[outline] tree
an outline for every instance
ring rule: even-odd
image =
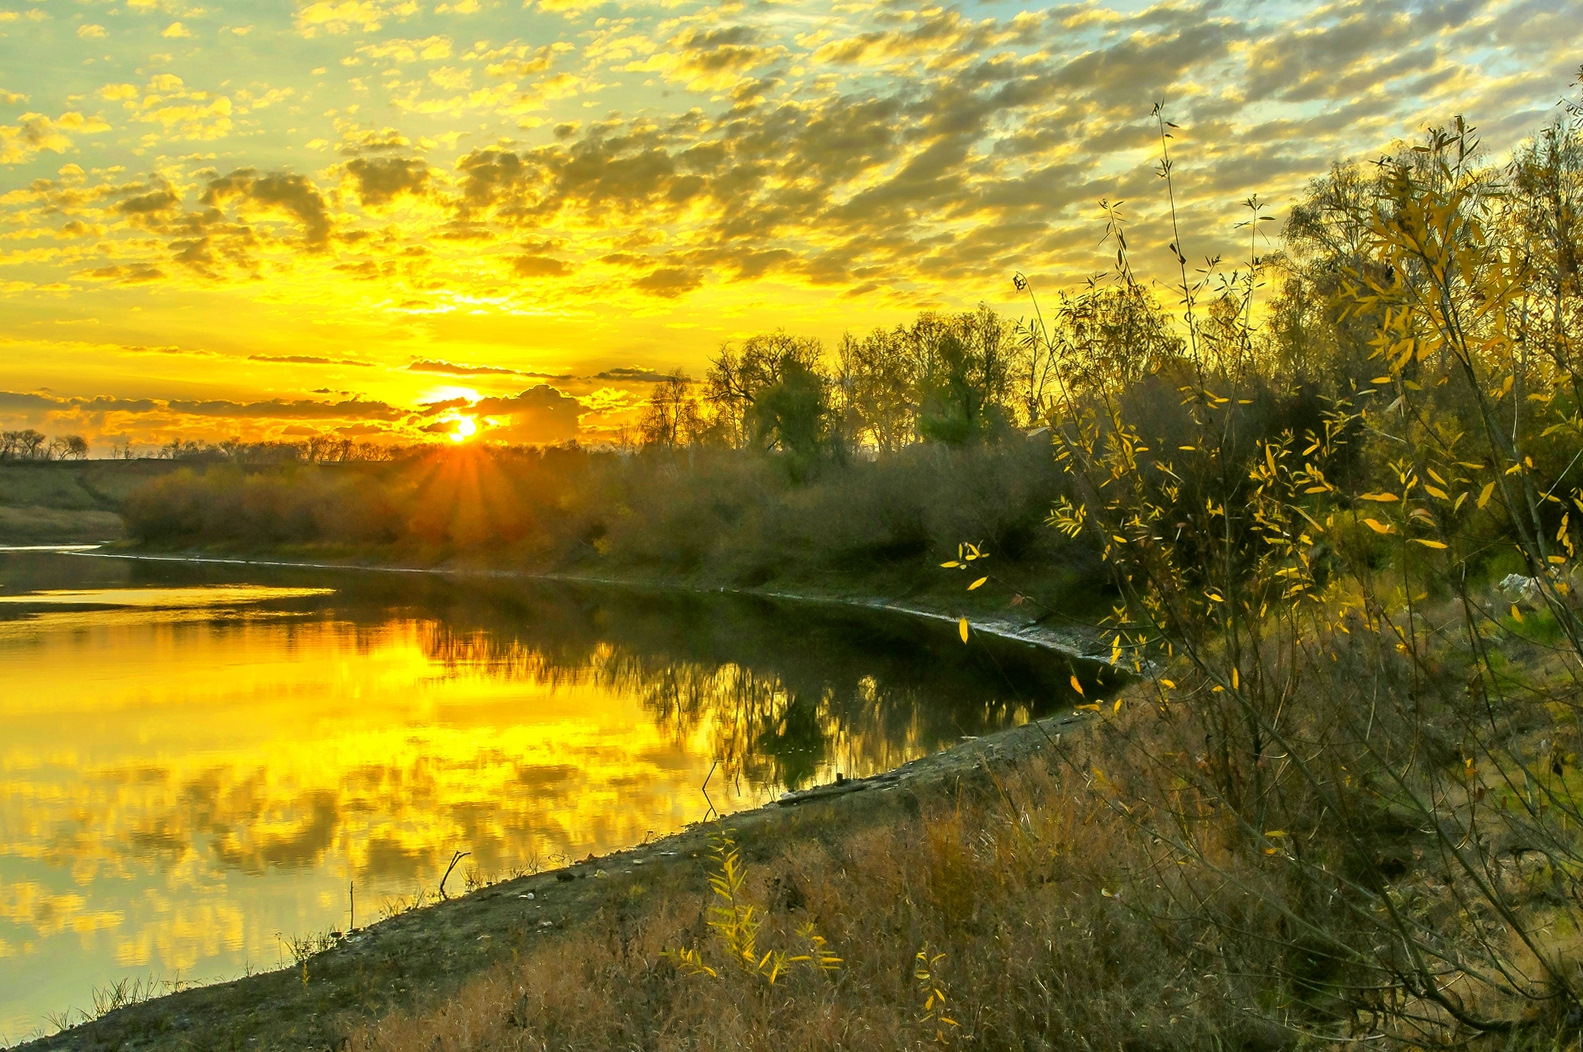
[[[1009,328],[989,306],[981,304],[977,311],[954,315],[922,314],[908,331],[917,365],[920,408],[916,427],[921,438],[960,446],[987,436],[1009,421],[1008,405],[1013,388],[1012,369],[1014,358]]]
[[[78,435],[57,436],[50,443],[48,449],[50,457],[61,460],[74,459],[79,460],[86,459],[88,452],[88,444],[82,436]]]
[[[876,329],[862,338],[844,335],[838,351],[838,373],[834,387],[840,393],[847,437],[855,444],[871,443],[875,449],[885,453],[895,452],[915,439],[918,404],[915,361],[908,352],[905,326],[892,329]]]
[[[779,379],[760,390],[750,413],[750,422],[756,444],[763,450],[778,450],[787,455],[793,476],[799,479],[809,477],[815,472],[827,449],[831,420],[827,380],[813,369],[797,360],[782,362]]]
[[[754,408],[765,391],[779,383],[794,366],[814,375],[820,375],[822,346],[817,339],[793,336],[779,330],[749,338],[738,352],[726,343],[712,362],[706,378],[706,398],[713,408],[723,440],[734,448],[745,448],[766,437],[754,418]]]
[[[50,453],[46,444],[47,436],[33,429],[0,432],[0,459],[46,459]]]
[[[651,392],[649,404],[639,425],[642,443],[646,447],[672,448],[695,444],[703,433],[703,423],[698,411],[697,399],[692,393],[692,380],[678,369],[664,380],[657,382]]]

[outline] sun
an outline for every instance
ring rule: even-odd
[[[451,432],[449,436],[453,442],[460,443],[465,441],[474,436],[478,430],[475,420],[470,417],[461,417],[457,420],[455,430]]]

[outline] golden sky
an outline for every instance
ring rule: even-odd
[[[992,1],[944,7],[868,2],[607,3],[564,0],[0,0],[0,426],[86,434],[101,455],[115,442],[295,438],[316,432],[405,441],[455,416],[425,403],[477,397],[499,440],[540,441],[608,436],[647,395],[649,377],[679,366],[698,376],[720,342],[779,327],[824,338],[906,320],[922,308],[1022,310],[1008,277],[1022,269],[1048,289],[1104,267],[1098,199],[1124,199],[1141,272],[1169,265],[1151,103],[1167,100],[1188,255],[1235,251],[1243,199],[1256,192],[1281,215],[1306,182],[1339,158],[1376,156],[1423,127],[1465,113],[1495,154],[1551,119],[1576,70],[1583,3],[1561,0],[1083,3],[1033,8]]]

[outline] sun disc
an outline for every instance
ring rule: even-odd
[[[475,421],[467,416],[458,419],[455,430],[449,435],[453,442],[460,443],[475,435],[478,429]]]

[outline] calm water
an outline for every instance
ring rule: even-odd
[[[204,568],[39,552],[0,552],[0,1045],[45,1027],[45,1014],[91,1006],[93,990],[129,976],[207,982],[289,962],[282,938],[346,926],[349,882],[355,885],[359,925],[424,888],[431,894],[454,850],[471,852],[448,886],[459,890],[469,868],[488,878],[638,842],[704,817],[709,805],[699,787],[717,761],[709,795],[722,812],[757,804],[791,787],[879,771],[959,740],[1067,706],[1066,667],[1023,645],[961,646],[950,625],[734,597],[687,597],[568,586],[395,575]]]

